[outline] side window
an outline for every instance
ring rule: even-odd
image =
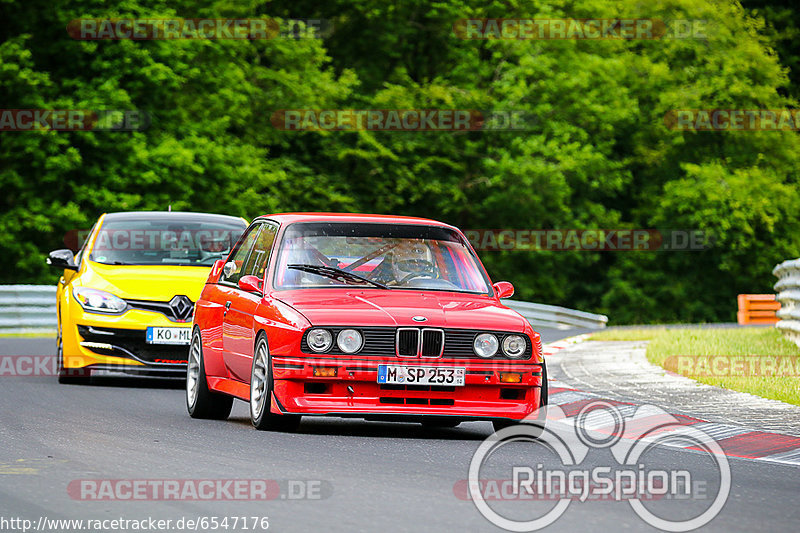
[[[242,270],[243,275],[253,275],[263,280],[265,271],[267,266],[277,231],[277,226],[268,223],[263,225],[263,227],[256,240],[252,252],[247,259],[247,263]]]
[[[247,262],[250,252],[254,245],[258,236],[260,228],[264,225],[260,224],[250,228],[241,245],[234,253],[228,261],[222,274],[219,281],[225,283],[237,284],[241,276],[246,274],[244,268]],[[233,269],[229,266],[230,262],[234,264]]]

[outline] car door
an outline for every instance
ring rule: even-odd
[[[223,320],[223,338],[224,358],[229,371],[237,380],[249,381],[255,340],[254,335],[254,317],[263,298],[263,290],[248,292],[237,287],[231,287],[233,298]],[[271,222],[265,222],[261,226],[247,255],[244,259],[236,279],[237,284],[240,277],[250,275],[258,277],[263,285],[265,273],[277,231],[277,225]]]
[[[232,254],[226,263],[218,283],[218,292],[217,297],[223,306],[220,338],[222,347],[222,358],[229,376],[240,380],[239,374],[233,370],[238,366],[235,355],[231,351],[236,343],[236,337],[242,334],[237,329],[242,317],[238,316],[234,319],[237,310],[242,308],[243,304],[238,301],[242,292],[238,288],[238,281],[244,275],[244,269],[262,226],[262,223],[255,223],[248,230],[237,250]]]

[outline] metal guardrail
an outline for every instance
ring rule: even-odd
[[[56,287],[48,285],[0,285],[0,333],[49,332],[55,332],[57,323],[56,314]]]
[[[772,272],[780,280],[773,286],[777,294],[776,298],[781,304],[781,309],[776,312],[779,320],[776,325],[788,338],[800,346],[800,258],[792,260],[787,260],[777,265]]]
[[[55,286],[27,285],[0,285],[0,333],[39,332],[54,332],[56,328],[56,315]],[[606,316],[550,305],[511,300],[504,300],[504,304],[518,312],[534,326],[562,329],[579,328],[598,329],[606,327],[608,319]]]
[[[604,315],[595,314],[557,306],[512,300],[504,300],[503,303],[508,307],[518,312],[534,326],[562,329],[580,328],[597,329],[605,328],[609,318]]]

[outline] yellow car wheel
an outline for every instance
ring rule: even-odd
[[[63,342],[60,328],[57,339],[58,382],[61,384],[88,384],[90,380],[90,371],[82,368],[65,368],[63,362]]]

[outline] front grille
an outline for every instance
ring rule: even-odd
[[[396,355],[399,357],[416,357],[439,358],[442,354],[444,339],[444,331],[440,329],[426,328],[421,329],[417,328],[399,328],[397,331],[397,348]]]
[[[378,389],[389,391],[403,391],[444,392],[454,392],[457,387],[451,386],[442,386],[410,385],[388,384],[380,384]]]
[[[389,397],[380,397],[378,401],[382,404],[401,405],[419,405],[442,406],[454,406],[454,400],[445,398],[411,398]]]
[[[372,327],[358,328],[364,338],[364,347],[352,357],[385,357],[417,358],[420,334],[423,338],[422,356],[429,358],[439,357],[440,352],[444,358],[461,359],[481,359],[473,352],[473,342],[479,333],[494,333],[502,345],[504,336],[521,333],[484,330],[417,328]],[[301,340],[301,352],[312,355],[321,355],[309,349],[306,330]],[[530,338],[523,334],[526,341],[526,351],[521,360],[530,359],[534,348]],[[353,326],[317,326],[330,330],[335,340],[341,330],[351,328]],[[332,348],[326,354],[335,355],[351,356],[340,351],[334,340]],[[501,355],[497,355],[501,359],[506,359]],[[443,339],[444,345],[440,345]]]
[[[416,357],[419,343],[419,330],[415,328],[409,328],[407,329],[398,329],[397,336],[397,355],[401,357]]]
[[[183,345],[155,345],[146,343],[146,330],[137,329],[105,328],[78,325],[78,332],[85,342],[90,342],[108,344],[112,346],[112,350],[97,347],[89,349],[103,355],[110,355],[122,357],[131,357],[144,363],[174,365],[174,361],[187,362],[189,346]]]
[[[125,300],[130,308],[161,313],[171,321],[182,323],[191,322],[193,316],[194,304],[188,297],[181,295],[177,295],[168,302],[141,300]]]
[[[420,353],[420,357],[432,357],[437,358],[441,356],[443,352],[444,336],[444,331],[436,329],[422,329],[422,345]]]

